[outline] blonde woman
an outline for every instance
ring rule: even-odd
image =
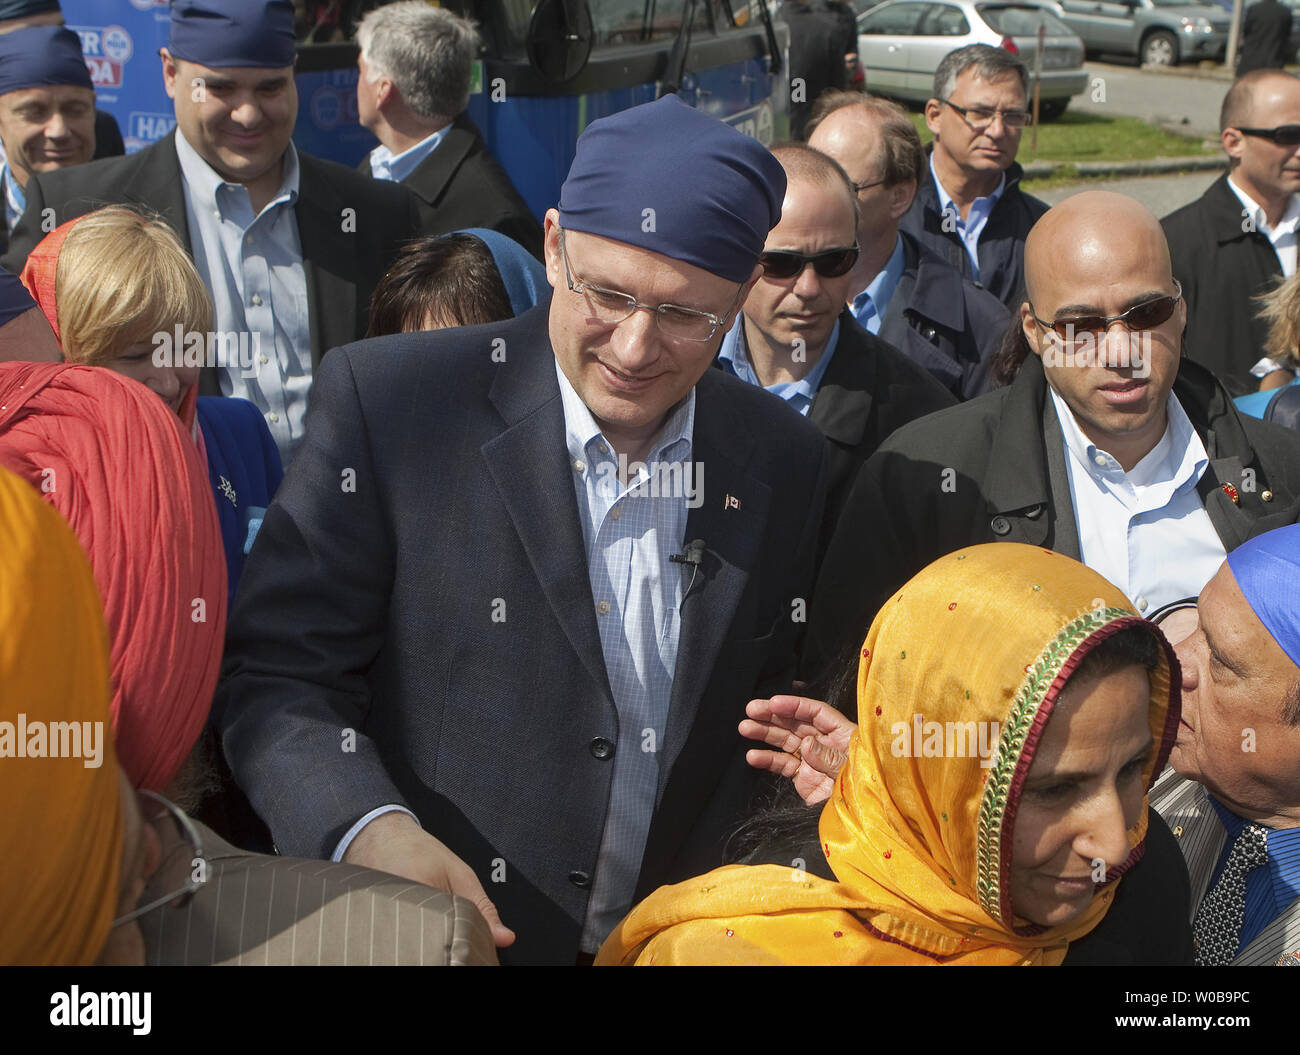
[[[148,387],[178,415],[205,457],[222,531],[231,601],[247,552],[283,474],[278,451],[257,407],[244,399],[198,396],[199,375],[220,356],[242,368],[257,369],[246,335],[214,335],[211,297],[182,243],[168,225],[121,206],[111,206],[70,221],[49,234],[31,254],[21,277],[49,321],[67,362],[107,367]]]
[[[1300,418],[1300,359],[1300,273],[1296,273],[1273,290],[1257,298],[1261,305],[1257,315],[1269,324],[1267,343],[1264,351],[1275,368],[1261,379],[1259,391],[1235,399],[1239,411],[1255,417],[1292,423],[1279,414],[1281,406],[1291,405],[1291,419]]]

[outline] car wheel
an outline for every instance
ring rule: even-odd
[[[1168,66],[1176,66],[1179,60],[1177,38],[1171,33],[1164,30],[1157,30],[1149,34],[1142,42],[1140,56],[1143,65]]]
[[[1039,109],[1040,122],[1057,121],[1066,111],[1069,103],[1069,99],[1056,99],[1054,100],[1040,100]]]

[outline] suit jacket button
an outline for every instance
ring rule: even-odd
[[[1031,519],[1037,519],[1043,513],[1043,507],[1040,505],[1036,505],[1026,510],[1025,515]]]
[[[588,888],[591,884],[591,878],[589,874],[581,871],[574,871],[569,874],[568,878],[571,883],[576,886],[583,889]]]
[[[596,737],[590,741],[589,748],[591,755],[598,760],[608,760],[613,757],[615,750],[615,744],[608,739],[603,737]]]
[[[1004,516],[998,515],[991,519],[990,526],[991,530],[997,535],[1004,536],[1010,533],[1011,529],[1011,525],[1008,519]]]

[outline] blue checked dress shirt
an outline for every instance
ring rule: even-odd
[[[295,209],[299,191],[299,163],[292,142],[284,155],[281,187],[276,196],[255,217],[246,187],[226,181],[201,158],[178,129],[175,140],[185,190],[186,210],[194,261],[213,298],[217,331],[228,333],[248,333],[254,355],[249,377],[240,366],[219,371],[222,395],[242,397],[256,405],[264,417],[286,468],[301,437],[313,370],[307,285]]]
[[[630,909],[661,779],[658,750],[663,742],[680,636],[680,609],[686,585],[685,566],[670,562],[669,555],[682,552],[687,520],[687,486],[673,486],[673,476],[701,495],[702,479],[696,479],[690,466],[695,410],[695,390],[671,412],[643,470],[624,485],[618,481],[618,456],[557,363],[566,429],[566,441],[588,561],[588,570],[606,670],[618,715],[618,731],[611,794],[581,940],[581,950],[592,954]]]
[[[3,185],[5,198],[5,213],[7,229],[12,232],[25,209],[25,192],[18,184],[5,161],[0,167],[0,181]]]

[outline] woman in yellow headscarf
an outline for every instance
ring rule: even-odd
[[[798,964],[1060,964],[1069,945],[1094,929],[1111,906],[1120,877],[1142,856],[1147,823],[1146,790],[1164,765],[1178,726],[1177,662],[1160,632],[1137,616],[1121,593],[1095,572],[1059,554],[1014,543],[976,546],[941,558],[909,581],[878,613],[858,658],[858,728],[820,822],[820,847],[838,883],[790,867],[733,865],[653,893],[609,936],[597,964],[769,963]]]

